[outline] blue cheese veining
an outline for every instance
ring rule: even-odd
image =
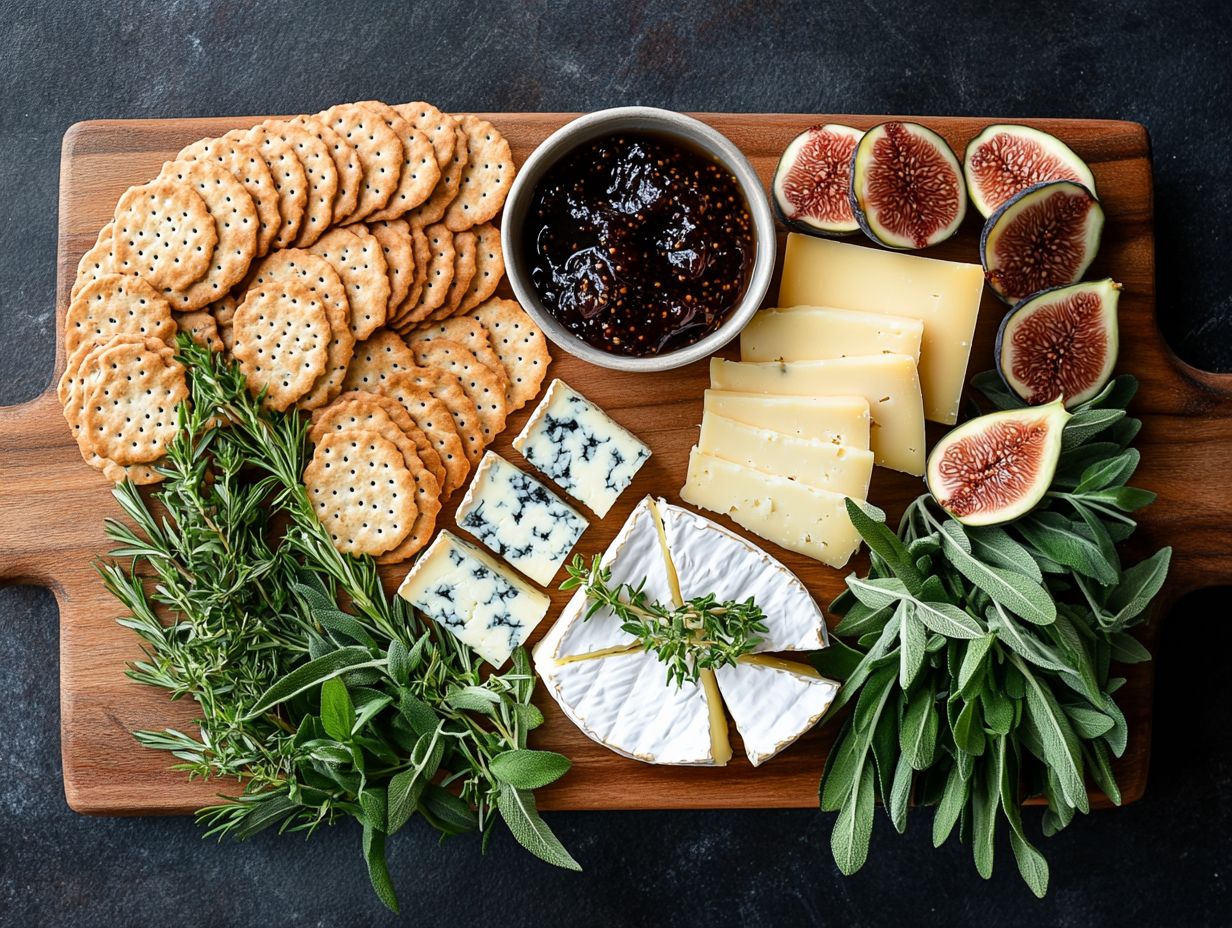
[[[482,544],[539,584],[548,585],[588,526],[587,520],[537,479],[521,470],[490,450],[485,454],[457,511],[456,518],[458,526],[477,538]]]
[[[603,411],[560,380],[556,378],[513,445],[533,466],[549,477],[568,494],[583,503],[601,517],[605,516],[621,493],[629,486],[637,472],[651,455],[650,449],[634,435],[610,419]]]
[[[546,595],[498,563],[490,554],[446,531],[441,531],[431,545],[419,558],[400,586],[398,594],[421,612],[446,629],[494,667],[503,666],[515,649],[525,641],[546,613],[550,602]]]

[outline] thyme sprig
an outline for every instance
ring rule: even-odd
[[[583,555],[577,555],[566,568],[568,576],[561,584],[561,590],[583,589],[588,601],[584,622],[604,608],[620,619],[622,630],[638,639],[644,651],[655,653],[659,660],[667,665],[667,678],[679,688],[686,682],[696,683],[701,669],[712,669],[736,663],[738,658],[753,651],[767,630],[764,613],[751,597],[744,602],[718,601],[713,593],[694,598],[679,606],[667,606],[649,598],[644,591],[645,580],[636,586],[624,583],[611,586],[611,572],[596,555],[588,565]]]

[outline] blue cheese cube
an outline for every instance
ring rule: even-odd
[[[537,479],[521,470],[490,450],[484,456],[456,513],[457,525],[476,537],[482,544],[539,584],[547,586],[588,526],[587,520]]]
[[[513,445],[532,465],[549,477],[567,493],[587,506],[602,518],[632,481],[637,472],[651,454],[650,449],[634,435],[610,419],[603,411],[560,380],[556,378]]]
[[[451,633],[494,667],[503,666],[515,649],[525,641],[547,612],[549,600],[546,595],[500,564],[487,552],[442,530],[426,551],[419,557],[399,588],[398,595]]]

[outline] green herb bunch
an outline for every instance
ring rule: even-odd
[[[843,616],[835,631],[856,647],[837,641],[817,658],[818,668],[845,681],[830,712],[854,702],[829,756],[820,787],[820,807],[839,813],[830,840],[835,861],[845,875],[857,871],[866,859],[877,796],[897,831],[905,831],[910,800],[934,806],[933,843],[940,847],[957,827],[960,840],[971,844],[976,868],[987,879],[993,871],[995,831],[1004,820],[1020,874],[1037,897],[1047,893],[1048,862],[1026,836],[1020,813],[1020,800],[1037,795],[1047,802],[1042,831],[1050,837],[1088,809],[1087,778],[1115,803],[1121,802],[1111,763],[1125,751],[1128,725],[1113,696],[1124,683],[1112,666],[1149,660],[1149,653],[1127,630],[1142,620],[1169,567],[1169,547],[1132,566],[1123,565],[1116,546],[1136,528],[1131,513],[1151,503],[1155,494],[1126,485],[1140,461],[1131,445],[1141,423],[1125,413],[1138,383],[1124,375],[1075,410],[1065,428],[1060,462],[1046,499],[1027,515],[1001,526],[968,527],[947,516],[926,493],[908,506],[896,534],[885,526],[883,514],[848,501],[850,518],[870,549],[870,575],[848,577],[848,588],[830,607]],[[991,372],[972,381],[998,409],[1022,407]]]
[[[713,594],[692,599],[680,606],[665,606],[649,598],[644,592],[645,580],[636,586],[629,584],[611,585],[611,570],[602,565],[600,556],[594,556],[588,566],[583,555],[577,555],[566,568],[568,576],[560,588],[566,591],[581,587],[589,603],[582,620],[587,621],[603,608],[609,609],[621,622],[622,630],[636,638],[644,651],[655,653],[659,660],[667,665],[667,679],[679,688],[686,682],[697,683],[700,670],[735,664],[738,658],[753,651],[767,630],[764,613],[751,597],[743,602],[718,602]]]
[[[129,677],[199,704],[198,734],[167,729],[134,733],[140,744],[171,752],[190,777],[234,778],[243,784],[242,794],[198,813],[209,834],[246,838],[268,827],[311,833],[321,824],[352,816],[361,824],[363,852],[375,891],[392,910],[398,907],[385,856],[385,840],[417,814],[444,837],[478,830],[485,846],[498,816],[529,851],[557,866],[580,869],[538,814],[533,791],[563,776],[570,762],[557,753],[527,749],[527,735],[544,720],[530,700],[536,679],[527,653],[519,648],[507,673],[484,675],[466,647],[384,591],[373,559],[341,555],[319,523],[300,480],[308,452],[304,419],[297,413],[271,413],[249,394],[239,370],[181,335],[178,354],[189,372],[192,406],[181,406],[178,434],[168,451],[164,480],[148,501],[128,482],[114,492],[132,524],[109,519],[106,530],[117,546],[98,570],[127,613],[119,622],[141,636],[145,658],[130,665]]]

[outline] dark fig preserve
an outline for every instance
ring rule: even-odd
[[[646,357],[691,345],[718,328],[743,295],[755,250],[751,217],[734,175],[702,154],[662,136],[622,132],[586,143],[559,160],[540,180],[525,219],[523,238],[533,286],[547,309],[572,332],[591,345],[614,354]]]

